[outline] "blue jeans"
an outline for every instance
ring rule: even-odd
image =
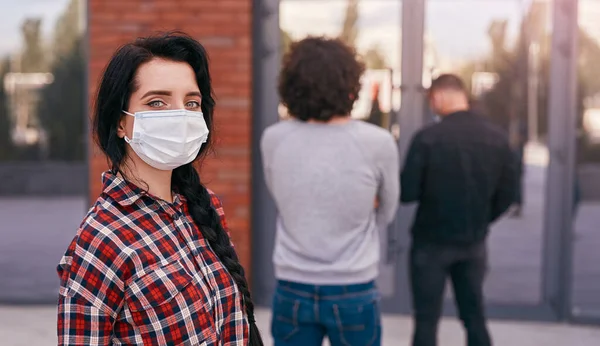
[[[331,346],[381,346],[381,335],[380,296],[374,282],[353,285],[331,286],[317,286],[283,281],[279,281],[274,296],[271,330],[275,346],[321,346],[326,335],[329,339]]]

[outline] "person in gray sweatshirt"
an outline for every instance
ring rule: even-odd
[[[260,142],[266,182],[278,210],[277,230],[273,257],[277,285],[274,297],[271,331],[276,346],[320,346],[326,336],[332,345],[381,345],[380,296],[375,281],[378,275],[380,252],[379,230],[385,228],[395,217],[399,199],[399,156],[396,142],[391,134],[382,128],[350,118],[350,114],[360,89],[360,78],[365,68],[357,57],[355,50],[336,39],[310,37],[293,44],[284,59],[279,82],[279,95],[292,118],[266,128]]]

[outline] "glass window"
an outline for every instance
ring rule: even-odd
[[[428,86],[432,78],[442,73],[454,73],[462,77],[470,91],[475,111],[506,131],[515,153],[520,159],[521,183],[519,196],[515,199],[513,207],[505,217],[493,225],[488,243],[489,255],[489,273],[485,287],[487,299],[495,303],[512,303],[534,305],[541,301],[541,284],[546,171],[548,166],[548,157],[546,143],[547,123],[546,96],[548,91],[551,3],[547,1],[465,0],[429,0],[426,7],[424,73],[423,85]],[[428,121],[434,121],[434,114],[429,112]]]
[[[400,104],[399,89],[393,87],[399,85],[401,44],[401,1],[381,0],[360,1],[356,0],[281,0],[280,5],[280,23],[283,53],[287,51],[291,42],[309,36],[339,37],[351,46],[355,47],[366,63],[367,69],[362,80],[362,88],[352,114],[354,118],[361,119],[389,129],[395,121]],[[284,107],[280,106],[280,115],[285,118],[287,114]]]
[[[84,51],[85,27],[85,0],[50,0],[46,1],[11,1],[3,3],[0,19],[0,104],[0,227],[2,240],[0,244],[0,301],[15,301],[55,302],[57,289],[55,268],[61,254],[74,235],[87,207],[87,105],[86,64]]]
[[[600,238],[600,230],[598,226],[600,222],[600,70],[597,65],[600,58],[600,1],[594,0],[579,0],[579,29],[578,89],[578,117],[576,123],[576,164],[574,190],[573,253],[573,315],[580,317],[591,317],[600,318]]]

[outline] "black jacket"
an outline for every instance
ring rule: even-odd
[[[518,181],[517,160],[510,147],[506,134],[494,125],[477,115],[470,112],[458,112],[445,117],[442,121],[424,129],[415,135],[409,149],[401,176],[401,201],[405,203],[412,202],[420,202],[412,229],[413,239],[417,241],[456,244],[470,244],[484,240],[488,232],[489,225],[505,212],[514,201]]]

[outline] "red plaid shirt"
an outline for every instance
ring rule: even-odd
[[[172,204],[151,196],[120,177],[108,172],[103,175],[104,191],[86,217],[58,267],[58,274],[61,280],[58,308],[58,345],[246,345],[248,335],[248,327],[242,305],[242,297],[233,280],[204,239],[193,221],[182,196],[176,195]],[[223,227],[227,230],[224,214],[219,199],[211,192],[212,204],[220,216]]]

